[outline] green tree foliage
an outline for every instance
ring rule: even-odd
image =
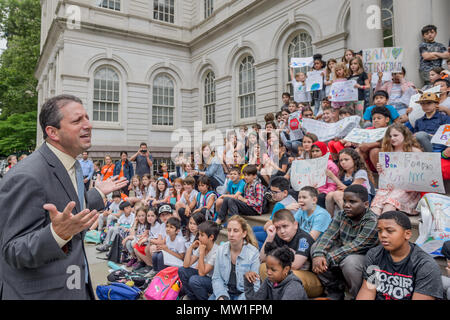
[[[7,49],[0,55],[0,139],[1,143],[0,154],[4,154],[5,150],[27,150],[34,147],[36,135],[36,124],[37,94],[36,89],[37,81],[34,77],[34,73],[40,53],[40,37],[41,9],[39,0],[0,0],[0,32],[7,41]],[[16,128],[12,131],[12,125]],[[16,121],[23,121],[22,124]],[[27,143],[21,146],[20,143]],[[20,128],[21,132],[17,132]]]

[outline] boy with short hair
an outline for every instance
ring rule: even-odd
[[[381,144],[383,139],[379,139],[381,140],[375,142],[369,143],[363,143],[358,146],[356,150],[361,156],[365,161],[370,169],[374,172],[376,171],[376,166],[379,160],[378,156],[381,150]],[[374,129],[387,128],[391,120],[391,115],[388,109],[385,107],[380,106],[379,108],[378,106],[372,109],[372,121],[373,127],[369,127],[365,129]]]
[[[425,252],[417,245],[409,241],[412,235],[411,228],[411,223],[407,215],[400,211],[390,211],[382,214],[378,219],[377,228],[380,245],[369,250],[365,258],[365,266],[363,270],[363,282],[356,300],[426,300],[443,299],[443,290],[439,267],[432,257]]]
[[[212,283],[211,279],[213,272],[218,246],[215,242],[219,233],[220,229],[219,225],[212,221],[205,221],[198,226],[198,240],[195,240],[187,250],[185,255],[183,267],[178,269],[178,273],[183,286],[184,291],[190,300],[208,300],[209,295],[213,293]]]
[[[430,84],[429,73],[433,68],[437,67],[441,67],[443,60],[447,60],[450,59],[450,54],[448,51],[446,46],[440,43],[434,41],[437,35],[437,27],[433,25],[428,25],[423,27],[421,31],[424,41],[419,45],[420,59],[419,71],[422,79],[426,85]]]
[[[261,263],[260,272],[262,281],[267,277],[267,272],[265,263],[267,256],[265,248],[268,243],[275,244],[276,247],[288,246],[295,253],[295,258],[291,269],[296,276],[300,278],[307,294],[310,298],[319,296],[322,292],[322,287],[319,280],[316,275],[309,271],[311,266],[310,259],[310,250],[315,240],[308,233],[302,230],[290,211],[286,209],[282,209],[275,213],[273,219],[273,225],[269,226],[267,230],[268,235],[266,240],[260,251],[260,259]]]
[[[283,104],[281,108],[281,111],[286,110],[288,109],[290,100],[290,93],[286,92],[285,91],[282,95],[282,100]]]
[[[227,185],[226,189],[226,193],[220,196],[217,200],[215,205],[216,207],[216,211],[219,212],[223,202],[225,198],[232,197],[232,198],[236,198],[244,193],[245,185],[245,180],[241,179],[240,178],[240,171],[239,167],[232,167],[229,172],[228,176],[230,180]]]
[[[135,219],[135,215],[132,211],[131,204],[127,201],[120,203],[119,209],[120,208],[119,214],[120,212],[120,217],[117,222],[113,227],[108,230],[106,237],[102,245],[99,246],[95,249],[102,252],[108,251],[114,239],[119,233],[121,229],[126,232],[131,228]]]
[[[315,248],[312,248],[312,269],[318,276],[323,286],[328,297],[333,300],[343,300],[346,283],[349,287],[350,294],[355,298],[361,286],[365,255],[368,250],[377,245],[377,216],[369,209],[368,192],[364,186],[358,184],[354,184],[346,188],[344,192],[344,203],[343,210],[335,215],[329,227],[316,243]]]
[[[363,117],[364,121],[364,127],[368,127],[372,125],[372,110],[376,107],[385,107],[389,110],[391,123],[393,122],[391,121],[398,122],[399,120],[399,115],[397,111],[394,106],[386,104],[389,100],[389,95],[386,91],[382,90],[381,90],[374,92],[373,102],[374,100],[374,105],[367,108],[364,113]]]
[[[424,93],[421,97],[416,103],[419,103],[425,113],[425,115],[417,120],[413,129],[413,132],[417,140],[421,145],[425,152],[441,152],[445,147],[444,145],[432,144],[431,140],[434,135],[441,125],[450,124],[450,116],[444,113],[438,111],[437,107],[440,101],[436,94],[432,93]]]
[[[323,110],[322,118],[323,122],[328,123],[334,123],[338,121],[338,110],[334,110],[331,106],[325,106],[321,109]],[[337,118],[336,116],[337,114]]]
[[[221,209],[219,212],[217,222],[219,225],[226,220],[227,215],[261,215],[264,195],[264,188],[257,176],[257,169],[255,165],[248,165],[243,170],[244,178],[246,185],[244,192],[244,196],[239,195],[235,198],[228,197],[224,199]]]
[[[104,227],[110,226],[113,222],[113,221],[117,220],[121,213],[119,212],[120,208],[119,207],[122,202],[121,196],[121,192],[119,191],[114,191],[112,195],[112,200],[113,200],[109,205],[103,212],[102,214],[99,214],[98,221],[98,227],[99,231],[102,231]],[[106,221],[106,226],[105,224]]]
[[[318,192],[316,188],[310,186],[306,186],[301,189],[299,193],[298,200],[299,209],[294,216],[295,220],[299,223],[300,228],[306,232],[308,232],[315,241],[326,231],[328,227],[332,220],[330,215],[327,210],[317,205],[318,197]]]

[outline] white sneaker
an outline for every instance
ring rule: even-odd
[[[184,295],[182,299],[180,300],[190,300],[188,296],[189,295]]]

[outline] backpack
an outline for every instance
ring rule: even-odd
[[[176,300],[180,291],[182,286],[181,281],[178,275],[178,267],[168,267],[159,272],[153,279],[150,284],[147,288],[144,295],[147,300]]]
[[[110,249],[107,255],[107,260],[117,263],[121,263],[121,255],[123,248],[121,238],[119,235],[116,235],[113,241]]]
[[[206,206],[210,196],[213,195],[215,195],[217,200],[218,196],[218,194],[214,191],[208,191],[203,198],[202,204],[201,202],[200,204],[200,199],[202,195],[199,191],[197,194],[196,203],[196,207],[197,209]],[[215,217],[213,217],[207,212],[205,217],[207,221],[208,220],[211,220]],[[215,209],[215,203],[211,208],[211,210]]]
[[[107,279],[109,283],[119,282],[121,283],[125,283],[129,281],[133,281],[134,285],[141,290],[146,288],[148,286],[149,280],[150,279],[146,278],[140,274],[133,272],[128,271],[123,269],[119,269],[112,272],[107,276]]]
[[[135,287],[131,287],[123,283],[115,282],[108,285],[101,285],[97,286],[96,291],[97,295],[100,300],[134,300],[138,299],[141,293],[139,289]]]
[[[100,231],[94,230],[90,230],[86,232],[84,240],[87,243],[92,243],[97,244],[101,243],[100,236],[101,235]]]

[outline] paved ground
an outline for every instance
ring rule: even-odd
[[[106,258],[106,253],[100,253],[95,249],[96,245],[90,244],[85,244],[86,254],[88,260],[91,278],[92,279],[94,292],[95,292],[98,285],[103,285],[107,283],[107,277],[109,268],[106,260],[97,259],[97,257]]]

